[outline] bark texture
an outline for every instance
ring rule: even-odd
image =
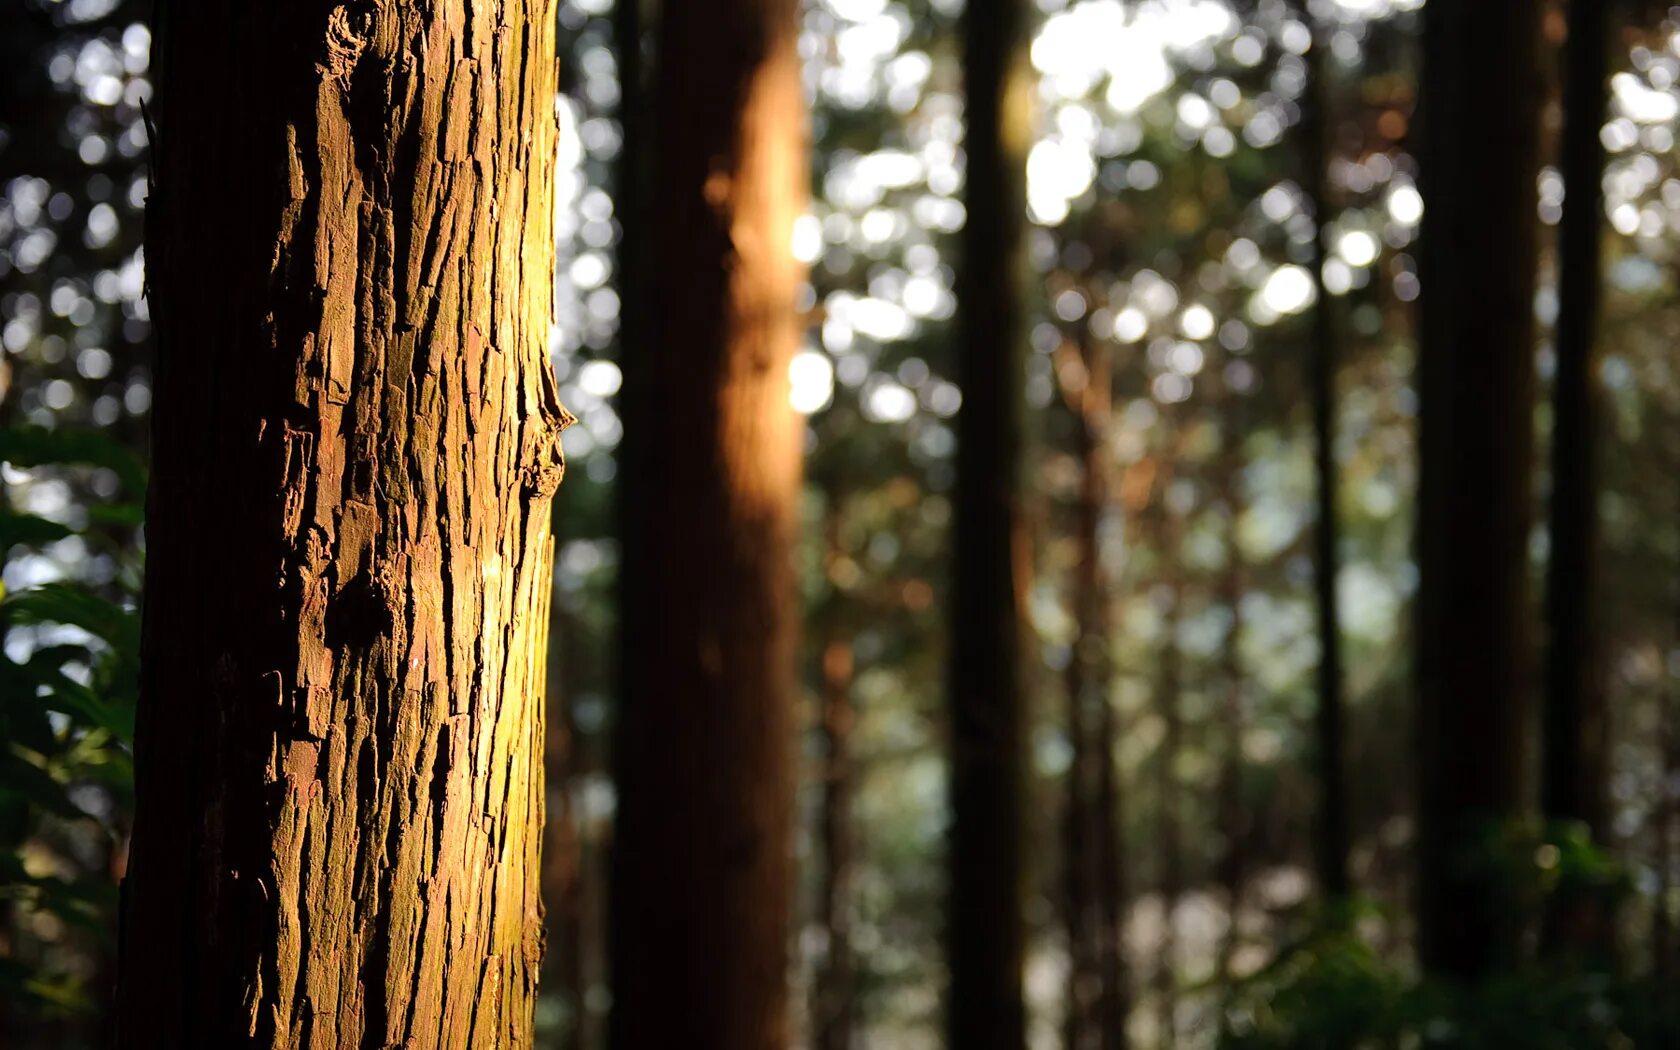
[[[1024,5],[1017,0],[970,0],[961,19],[966,108],[967,210],[957,281],[956,369],[964,400],[957,421],[949,687],[952,821],[948,857],[950,884],[947,920],[948,1044],[952,1050],[1019,1050],[1024,1041],[1023,978],[1022,737],[1021,643],[1015,556],[1024,336],[1019,291],[1030,97],[1025,75]]]
[[[545,653],[551,569],[550,499],[564,471],[558,436],[566,421],[547,359],[552,290],[552,172],[555,146],[553,14],[549,0],[230,4],[180,0],[160,4],[156,29],[155,184],[147,223],[152,312],[160,334],[136,776],[138,809],[124,904],[119,1003],[121,1047],[529,1047],[543,929],[539,896]]]
[[[1419,950],[1424,967],[1435,974],[1474,978],[1485,974],[1512,954],[1518,917],[1489,857],[1497,828],[1521,811],[1526,692],[1531,672],[1526,591],[1528,526],[1532,518],[1535,245],[1538,111],[1543,89],[1539,66],[1539,12],[1526,0],[1431,4],[1425,13],[1424,74],[1421,82],[1422,188],[1427,204],[1421,242],[1419,521],[1416,545],[1421,582],[1416,607],[1419,792]]]
[[[613,1044],[621,1050],[778,1050],[788,1040],[787,943],[790,923],[794,642],[799,613],[790,560],[800,486],[801,424],[789,405],[788,365],[802,335],[795,299],[804,271],[790,253],[792,226],[807,201],[806,127],[797,50],[798,6],[795,0],[722,0],[665,4],[659,26],[651,132],[659,184],[646,234],[634,247],[649,260],[648,298],[627,303],[643,341],[626,346],[624,510],[627,523],[622,582],[623,648],[614,893]]]

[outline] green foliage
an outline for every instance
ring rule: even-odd
[[[1299,937],[1283,945],[1270,963],[1234,986],[1225,1005],[1219,1045],[1227,1050],[1355,1050],[1359,1048],[1441,1047],[1456,1050],[1629,1050],[1680,1045],[1680,1006],[1649,978],[1625,979],[1611,963],[1567,943],[1529,957],[1479,983],[1451,983],[1425,977],[1379,952],[1368,932],[1387,921],[1377,908],[1359,903],[1343,911],[1307,917]],[[1544,827],[1530,821],[1491,831],[1479,861],[1499,866],[1515,907],[1537,916],[1586,902],[1609,917],[1629,892],[1628,881],[1616,861],[1579,826]]]
[[[131,742],[138,677],[139,626],[133,591],[137,574],[131,566],[102,587],[66,578],[37,584],[0,597],[0,829],[0,918],[8,935],[8,952],[0,958],[0,997],[22,1016],[44,1020],[89,1009],[97,999],[90,987],[113,928],[116,897],[115,875],[131,809]],[[50,544],[77,537],[92,546],[111,546],[109,530],[139,519],[144,477],[132,454],[97,434],[14,428],[0,431],[0,457],[15,467],[67,473],[90,466],[114,470],[124,484],[123,498],[86,515],[85,528],[10,510],[0,514],[0,553],[12,560],[45,559]]]

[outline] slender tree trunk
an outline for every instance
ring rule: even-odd
[[[1606,831],[1607,709],[1593,624],[1596,576],[1598,412],[1594,364],[1601,282],[1600,250],[1604,149],[1599,135],[1607,103],[1608,14],[1604,4],[1570,3],[1565,68],[1562,167],[1568,194],[1559,230],[1559,313],[1554,342],[1557,362],[1553,388],[1554,425],[1551,455],[1550,541],[1546,599],[1548,637],[1543,728],[1542,805],[1548,819],[1581,821],[1599,838]]]
[[[1607,829],[1608,704],[1595,629],[1598,526],[1597,500],[1598,398],[1594,365],[1601,282],[1600,245],[1605,151],[1600,136],[1608,95],[1608,13],[1604,4],[1570,3],[1564,74],[1564,122],[1561,164],[1568,194],[1559,231],[1559,312],[1556,330],[1549,514],[1550,538],[1545,610],[1548,630],[1542,727],[1541,807],[1549,822],[1580,822],[1602,846]],[[1545,945],[1552,950],[1573,950],[1596,964],[1608,964],[1614,951],[1614,918],[1605,900],[1580,886],[1563,888],[1546,916]]]
[[[777,1050],[788,1042],[787,952],[792,886],[794,640],[799,613],[790,557],[798,507],[802,427],[790,406],[787,367],[802,334],[795,298],[804,274],[790,250],[792,228],[806,201],[806,127],[797,50],[798,6],[795,0],[724,0],[713,4],[669,3],[661,11],[652,117],[659,190],[648,211],[649,297],[625,305],[644,341],[625,346],[624,432],[636,434],[622,469],[628,531],[622,562],[622,672],[614,890],[613,1041],[618,1050]]]
[[[1160,1047],[1176,1046],[1177,964],[1178,949],[1175,912],[1183,890],[1183,859],[1180,796],[1177,767],[1183,744],[1182,679],[1182,656],[1178,641],[1184,595],[1180,558],[1182,521],[1167,505],[1171,466],[1163,468],[1156,512],[1160,525],[1156,538],[1167,597],[1157,675],[1157,704],[1164,726],[1157,767],[1160,866],[1159,891],[1161,899],[1163,932],[1155,973]],[[1171,441],[1175,458],[1181,450],[1181,442]]]
[[[1098,964],[1102,990],[1098,1008],[1101,1050],[1125,1050],[1129,1040],[1127,1028],[1132,1002],[1124,940],[1125,915],[1128,896],[1127,874],[1121,848],[1124,831],[1124,805],[1115,758],[1119,734],[1112,702],[1107,696],[1097,710],[1095,733],[1102,755],[1096,767],[1097,888],[1099,936]]]
[[[1652,950],[1652,972],[1658,979],[1671,979],[1680,971],[1680,953],[1677,949],[1674,911],[1672,902],[1674,866],[1680,859],[1680,801],[1675,786],[1680,780],[1680,728],[1675,691],[1671,689],[1657,699],[1661,709],[1660,719],[1659,760],[1662,789],[1655,812],[1656,887],[1654,897],[1651,940]]]
[[[851,940],[850,895],[852,860],[851,803],[855,772],[851,751],[853,652],[850,638],[836,625],[821,655],[821,754],[823,781],[819,828],[823,864],[818,889],[818,919],[827,937],[820,967],[814,977],[811,1006],[814,1050],[850,1050],[853,1044],[855,985],[855,970]]]
[[[1116,813],[1118,803],[1113,765],[1113,722],[1108,693],[1110,682],[1108,587],[1100,543],[1101,523],[1109,502],[1106,440],[1111,418],[1112,380],[1108,348],[1081,322],[1078,337],[1081,383],[1064,391],[1074,415],[1074,452],[1081,478],[1074,514],[1077,558],[1072,600],[1077,633],[1065,674],[1071,751],[1064,830],[1065,920],[1070,959],[1065,1042],[1068,1047],[1111,1047],[1117,1013],[1120,1039],[1124,1040],[1124,973],[1119,956],[1120,882]]]
[[[1672,899],[1674,887],[1673,874],[1680,859],[1680,751],[1680,688],[1672,685],[1658,696],[1659,716],[1658,764],[1661,790],[1653,815],[1655,825],[1656,883],[1651,936],[1653,975],[1660,980],[1673,979],[1680,971],[1680,945],[1677,941],[1675,915]],[[1674,644],[1680,647],[1680,615],[1676,616]],[[1680,576],[1676,576],[1674,597],[1680,602]],[[1675,612],[1680,614],[1680,603]]]
[[[1416,605],[1419,792],[1419,949],[1425,968],[1436,975],[1476,978],[1510,958],[1520,920],[1487,857],[1496,826],[1521,813],[1526,681],[1530,671],[1525,593],[1531,488],[1534,368],[1533,305],[1538,108],[1543,91],[1538,65],[1540,11],[1526,0],[1433,4],[1426,10],[1421,112],[1423,189],[1427,205],[1421,242],[1420,389],[1419,592]]]
[[[1095,889],[1095,850],[1099,844],[1094,841],[1092,728],[1089,723],[1085,652],[1090,625],[1086,617],[1088,589],[1095,571],[1085,536],[1087,511],[1084,492],[1077,512],[1076,539],[1080,552],[1075,583],[1076,640],[1065,673],[1070,754],[1063,821],[1063,916],[1069,961],[1065,1001],[1064,1044],[1070,1050],[1085,1050],[1095,1036],[1094,1012],[1100,989],[1093,940]],[[1082,460],[1082,471],[1087,477],[1082,487],[1089,488],[1089,464]]]
[[[136,773],[138,810],[121,927],[120,1047],[529,1047],[542,944],[539,850],[543,821],[543,695],[551,565],[550,498],[563,473],[558,434],[565,422],[547,356],[552,291],[553,13],[549,3],[220,4],[182,0],[162,5],[156,30],[155,185],[148,220],[151,310],[160,332]]]
[[[1227,840],[1220,866],[1229,918],[1229,928],[1220,949],[1219,977],[1230,980],[1231,961],[1240,943],[1239,920],[1246,882],[1249,821],[1243,799],[1243,749],[1246,721],[1244,700],[1245,680],[1241,646],[1244,628],[1242,609],[1245,567],[1238,534],[1244,504],[1241,491],[1244,425],[1241,395],[1227,385],[1224,394],[1224,434],[1220,478],[1221,500],[1225,508],[1227,558],[1220,595],[1231,617],[1222,653],[1222,675],[1225,686],[1224,720],[1226,737],[1226,754],[1219,787],[1219,824]]]
[[[563,690],[551,690],[545,760],[549,804],[542,859],[546,949],[543,979],[549,997],[562,1002],[567,1024],[560,1038],[562,1046],[575,1050],[581,1046],[584,1003],[583,963],[581,953],[583,853],[580,831],[572,803],[570,787],[576,762],[576,740],[569,698]],[[568,617],[558,609],[554,614],[550,648],[549,677],[552,682],[567,681],[566,643],[572,632]]]
[[[1327,183],[1329,86],[1326,74],[1327,42],[1317,30],[1308,57],[1308,86],[1303,108],[1302,133],[1306,191],[1314,208],[1313,272],[1317,298],[1312,320],[1311,374],[1317,517],[1314,535],[1315,568],[1314,587],[1320,654],[1317,670],[1317,702],[1314,725],[1318,767],[1319,807],[1317,815],[1315,853],[1320,892],[1331,905],[1343,900],[1351,889],[1348,868],[1349,832],[1346,797],[1343,665],[1337,594],[1340,532],[1338,521],[1335,444],[1337,358],[1335,322],[1330,295],[1324,281],[1330,213]],[[1303,9],[1300,16],[1312,25],[1312,16]]]
[[[1019,1050],[1025,1040],[1023,999],[1022,714],[1019,613],[1015,569],[1023,332],[1018,290],[1024,210],[1024,161],[1029,138],[1023,6],[1018,0],[970,0],[962,19],[966,99],[967,215],[958,274],[957,373],[964,400],[958,416],[949,689],[952,823],[949,847],[950,894],[947,914],[948,1030],[951,1050]]]
[[[851,935],[851,893],[853,845],[851,808],[857,769],[852,753],[854,654],[846,613],[847,596],[835,589],[830,594],[822,614],[825,638],[819,661],[819,699],[818,728],[821,788],[817,833],[821,859],[817,883],[816,920],[824,932],[824,946],[812,977],[810,997],[811,1046],[816,1050],[851,1050],[855,1017],[855,967]],[[827,507],[825,518],[825,572],[847,554],[843,540],[845,499],[839,485],[830,480],[826,485]]]

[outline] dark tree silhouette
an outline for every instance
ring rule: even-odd
[[[964,10],[961,26],[966,95],[967,216],[957,276],[956,373],[964,399],[957,420],[949,679],[952,820],[949,844],[950,885],[947,920],[948,1031],[951,1050],[1018,1050],[1024,1043],[1021,804],[1023,780],[1020,626],[1015,570],[1023,333],[1020,294],[1025,155],[1030,133],[1024,47],[1024,5],[1017,0],[972,0]]]
[[[1419,353],[1420,443],[1417,550],[1420,579],[1416,615],[1419,788],[1419,949],[1425,968],[1439,975],[1477,978],[1511,957],[1517,917],[1489,855],[1497,828],[1520,812],[1528,654],[1526,588],[1534,393],[1533,307],[1539,103],[1545,92],[1539,68],[1539,10],[1526,0],[1431,4],[1426,10],[1420,104],[1422,190],[1426,203],[1420,250],[1421,301]]]

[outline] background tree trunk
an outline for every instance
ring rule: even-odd
[[[1608,51],[1606,4],[1570,3],[1565,68],[1562,170],[1568,195],[1559,228],[1559,312],[1555,335],[1554,422],[1551,453],[1550,538],[1546,599],[1548,632],[1541,788],[1542,808],[1549,819],[1582,821],[1600,840],[1606,829],[1607,700],[1593,627],[1596,586],[1598,401],[1594,363],[1600,301],[1604,150],[1600,135],[1607,105]]]
[[[715,4],[666,3],[660,18],[651,129],[659,188],[648,209],[649,299],[626,304],[644,340],[625,347],[624,431],[636,436],[621,470],[627,521],[622,598],[623,654],[614,891],[614,1045],[622,1050],[776,1050],[788,1041],[786,972],[792,887],[794,637],[799,614],[790,557],[799,499],[801,424],[789,405],[788,365],[802,334],[795,298],[804,273],[790,252],[792,228],[806,201],[806,135],[794,0],[726,0]]]
[[[1219,584],[1220,599],[1230,613],[1229,628],[1221,649],[1220,671],[1224,692],[1222,715],[1226,751],[1219,778],[1217,806],[1218,824],[1226,840],[1218,865],[1230,922],[1219,949],[1218,974],[1222,980],[1230,980],[1233,959],[1241,943],[1240,919],[1248,873],[1248,856],[1251,821],[1244,795],[1244,746],[1247,724],[1245,663],[1242,648],[1245,626],[1241,602],[1246,590],[1246,567],[1239,535],[1245,504],[1242,479],[1246,415],[1241,394],[1226,381],[1223,392],[1222,448],[1220,453],[1218,494],[1226,520],[1226,561]]]
[[[1069,976],[1066,1001],[1065,1044],[1070,1048],[1102,1047],[1114,993],[1111,958],[1118,935],[1116,852],[1111,718],[1103,717],[1110,703],[1108,581],[1102,565],[1101,526],[1110,495],[1105,446],[1111,418],[1112,382],[1108,347],[1082,322],[1075,337],[1079,367],[1058,367],[1057,374],[1079,377],[1062,390],[1073,417],[1072,449],[1080,480],[1074,508],[1073,539],[1076,559],[1070,597],[1076,632],[1065,674],[1070,752],[1064,820],[1064,922],[1069,954]]]
[[[1159,878],[1162,930],[1155,975],[1159,1047],[1176,1046],[1176,1010],[1178,995],[1178,943],[1175,913],[1184,888],[1183,830],[1181,823],[1182,794],[1177,769],[1183,746],[1182,659],[1178,639],[1185,598],[1181,559],[1183,518],[1166,505],[1172,476],[1164,470],[1159,481],[1157,543],[1166,598],[1156,676],[1157,706],[1164,725],[1157,764]]]
[[[852,834],[851,829],[851,801],[855,785],[855,761],[850,748],[850,732],[855,717],[851,702],[854,653],[849,635],[837,622],[821,654],[820,734],[823,781],[818,830],[822,861],[818,889],[817,918],[826,936],[821,962],[813,980],[811,1003],[813,1037],[810,1044],[817,1050],[850,1050],[854,1042],[856,979],[851,933]]]
[[[547,357],[552,292],[553,14],[549,3],[220,4],[183,1],[162,5],[156,31],[155,183],[148,223],[152,315],[159,328],[134,844],[126,881],[119,998],[122,1047],[529,1047],[541,944],[538,853],[543,823],[543,690],[551,566],[550,499],[563,471],[558,434],[565,422]]]
[[[1299,14],[1314,31],[1313,45],[1308,53],[1308,82],[1301,127],[1304,186],[1312,205],[1314,222],[1312,269],[1317,297],[1312,319],[1310,369],[1316,486],[1317,521],[1314,532],[1314,585],[1320,653],[1314,725],[1318,770],[1319,803],[1315,829],[1315,859],[1320,892],[1329,904],[1342,901],[1351,890],[1347,856],[1350,848],[1346,781],[1342,644],[1337,595],[1339,565],[1338,474],[1335,452],[1337,358],[1335,317],[1324,277],[1331,210],[1328,198],[1328,100],[1331,94],[1326,80],[1328,41],[1304,8]]]
[[[950,632],[951,831],[947,947],[950,981],[946,1005],[950,1050],[1019,1050],[1025,1039],[1023,999],[1022,725],[1020,612],[1014,575],[1020,443],[1023,325],[1019,292],[1030,98],[1026,77],[1023,5],[1016,0],[971,0],[962,16],[963,66],[965,72],[967,215],[957,276],[956,372],[964,401],[958,415]]]
[[[1604,846],[1608,816],[1608,697],[1595,624],[1597,590],[1599,400],[1595,367],[1601,280],[1601,240],[1605,151],[1600,135],[1608,102],[1608,12],[1605,5],[1575,1],[1568,6],[1568,36],[1564,52],[1564,119],[1561,164],[1567,195],[1559,229],[1559,311],[1556,328],[1548,556],[1545,601],[1547,636],[1541,740],[1541,808],[1547,821],[1583,823],[1597,843]],[[1545,915],[1544,945],[1551,950],[1574,950],[1592,965],[1609,965],[1614,952],[1614,917],[1609,903],[1587,887],[1565,884]]]
[[[1416,605],[1419,792],[1419,950],[1426,969],[1443,976],[1477,977],[1511,956],[1517,917],[1487,858],[1497,827],[1521,811],[1526,684],[1530,671],[1525,593],[1531,492],[1538,107],[1544,91],[1538,60],[1540,12],[1526,0],[1433,4],[1426,10],[1421,100],[1423,193],[1427,204],[1421,239],[1419,563],[1420,587]]]

